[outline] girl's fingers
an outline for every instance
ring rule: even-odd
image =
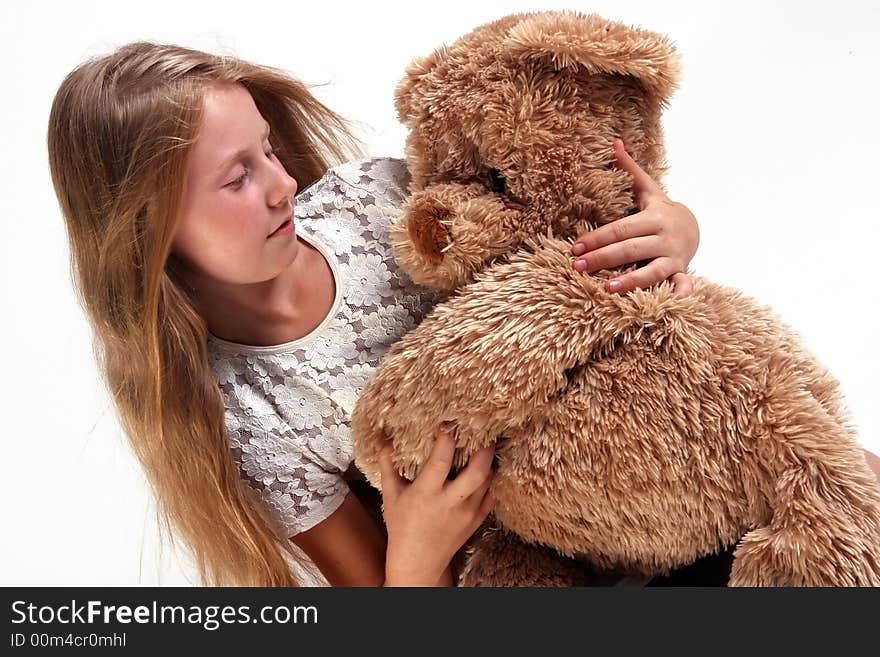
[[[406,485],[406,481],[398,472],[393,464],[392,455],[392,449],[391,445],[387,445],[381,451],[379,457],[379,462],[383,500],[388,501],[393,501],[398,497]]]
[[[477,514],[482,506],[486,497],[489,493],[493,478],[491,475],[471,494],[467,501],[467,505]],[[480,517],[480,523],[481,521],[485,516]]]
[[[455,442],[453,437],[442,428],[438,428],[434,445],[428,459],[416,479],[419,484],[433,490],[438,490],[443,487],[449,475],[452,466],[455,449]]]
[[[613,145],[617,168],[626,171],[634,178],[633,190],[641,210],[649,199],[654,196],[666,197],[665,193],[658,183],[639,166],[626,150],[622,140],[614,138]]]
[[[475,528],[479,526],[493,509],[496,501],[491,491],[487,491],[482,498],[480,505],[477,511],[476,518]]]
[[[473,453],[466,467],[458,473],[454,481],[447,484],[449,494],[456,499],[467,499],[477,490],[486,483],[492,472],[492,463],[494,455],[494,446],[489,446]]]
[[[644,289],[664,281],[672,276],[678,269],[671,258],[659,257],[647,265],[629,273],[606,282],[605,289],[610,292],[623,294],[638,288]],[[613,284],[616,280],[617,285]]]
[[[693,291],[693,285],[690,276],[682,272],[678,272],[671,277],[670,280],[674,286],[674,296],[682,298],[690,295]]]
[[[617,267],[634,263],[639,261],[662,256],[665,250],[663,239],[656,234],[628,239],[622,242],[615,242],[579,257],[574,260],[573,267],[580,272],[590,272]]]
[[[608,245],[627,240],[632,238],[657,234],[663,226],[661,222],[652,212],[641,212],[622,218],[580,235],[572,246],[571,251],[574,256],[579,256]]]

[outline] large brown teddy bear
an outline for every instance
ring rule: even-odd
[[[674,47],[660,35],[590,15],[551,12],[513,15],[482,27],[410,66],[395,95],[399,118],[409,128],[406,155],[412,178],[410,195],[392,231],[397,259],[415,281],[445,293],[435,310],[390,350],[365,388],[352,416],[357,466],[379,487],[378,457],[388,435],[393,438],[394,460],[403,474],[413,478],[429,454],[440,421],[453,421],[459,467],[478,448],[496,442],[495,519],[471,545],[460,581],[467,585],[589,584],[609,573],[658,575],[735,545],[730,585],[880,585],[880,489],[855,440],[835,378],[804,348],[798,335],[764,307],[735,290],[694,276],[692,296],[674,298],[669,282],[621,296],[604,292],[602,281],[617,271],[585,276],[572,269],[571,241],[583,231],[635,212],[631,176],[613,166],[612,139],[620,136],[642,168],[657,180],[665,170],[660,115],[677,83],[678,62]]]

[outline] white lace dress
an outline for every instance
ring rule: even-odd
[[[224,399],[230,449],[244,479],[274,517],[280,535],[292,536],[316,525],[338,509],[349,489],[344,476],[354,471],[350,416],[359,393],[389,346],[419,322],[437,299],[431,291],[413,284],[395,262],[389,239],[389,222],[400,210],[409,178],[403,160],[371,159],[334,167],[296,198],[295,215],[297,234],[322,252],[332,268],[336,289],[333,309],[315,330],[298,340],[273,346],[248,346],[209,336],[208,345],[212,367]]]

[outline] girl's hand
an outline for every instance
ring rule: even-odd
[[[647,259],[654,259],[648,265],[605,283],[608,292],[625,293],[637,288],[645,288],[668,279],[674,284],[675,296],[686,296],[692,292],[692,282],[685,272],[699,244],[699,230],[695,216],[683,204],[671,201],[659,186],[629,155],[620,139],[614,139],[614,147],[617,167],[631,174],[634,180],[633,188],[640,212],[612,222],[582,235],[574,242],[571,253],[576,257],[573,265],[580,273],[612,268]]]
[[[447,480],[453,461],[455,446],[454,438],[440,428],[431,453],[416,479],[411,484],[400,476],[392,463],[390,446],[383,450],[379,459],[383,497],[383,512],[388,534],[385,586],[436,586],[458,550],[480,525],[493,507],[494,501],[488,490],[492,480],[493,445],[475,452],[464,469],[451,482]]]

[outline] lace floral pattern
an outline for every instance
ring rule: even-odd
[[[313,527],[336,510],[349,490],[343,476],[354,460],[349,416],[365,383],[388,348],[421,320],[437,299],[432,292],[413,283],[395,262],[389,236],[389,224],[398,213],[409,181],[404,161],[392,159],[371,159],[337,166],[297,197],[295,211],[297,233],[317,247],[329,261],[336,281],[336,300],[328,318],[314,332],[298,340],[270,347],[240,345],[209,335],[208,345],[214,374],[224,398],[230,448],[243,477],[277,521],[279,530],[289,537]]]

